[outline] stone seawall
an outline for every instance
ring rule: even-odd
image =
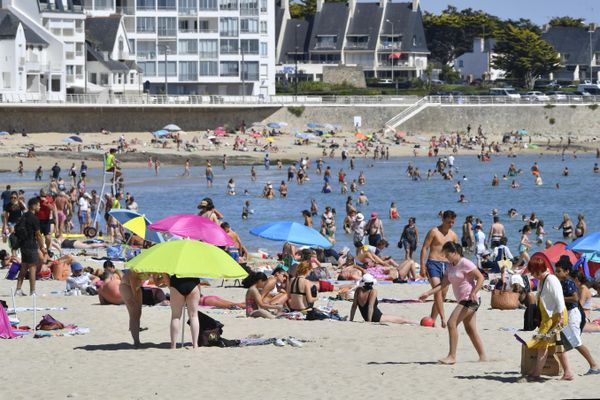
[[[525,128],[531,134],[549,135],[556,136],[572,134],[591,137],[600,136],[600,107],[596,108],[592,105],[579,105],[575,106],[561,105],[549,107],[543,105],[499,106],[439,106],[431,105],[411,119],[398,127],[399,130],[432,134],[437,134],[441,132],[464,131],[469,123],[475,132],[480,124],[485,132],[500,134]]]

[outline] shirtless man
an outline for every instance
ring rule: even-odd
[[[423,274],[423,266],[426,267],[427,276],[433,289],[440,285],[448,267],[448,260],[443,256],[442,248],[445,243],[451,241],[458,242],[458,238],[455,232],[451,230],[456,218],[456,213],[450,210],[445,210],[442,215],[442,224],[431,229],[427,234],[421,250],[420,260],[421,264],[421,278],[427,278]],[[437,292],[435,295],[431,313],[431,318],[435,321],[439,313],[443,329],[446,327],[446,323],[444,309],[444,300],[448,289]]]
[[[70,212],[67,207],[70,207],[71,205],[69,198],[65,193],[61,191],[55,198],[55,203],[57,211],[56,232],[56,236],[61,236],[65,229],[64,222],[65,224],[67,214]]]
[[[247,253],[247,250],[243,244],[239,236],[236,232],[232,230],[229,223],[223,222],[220,226],[233,241],[236,244],[233,246],[228,246],[226,250],[229,255],[237,262],[239,262],[241,257],[245,257]]]
[[[500,219],[497,215],[493,217],[493,223],[490,230],[489,234],[490,246],[493,249],[500,246],[502,237],[506,237],[504,225],[500,223]]]
[[[363,191],[361,191],[359,196],[357,200],[359,205],[369,204],[369,201],[367,197]]]

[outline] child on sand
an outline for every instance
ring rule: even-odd
[[[458,340],[457,326],[462,322],[469,337],[479,356],[479,361],[487,361],[482,341],[477,332],[476,319],[476,313],[480,305],[480,298],[479,293],[484,281],[482,274],[471,261],[463,257],[461,244],[453,242],[446,242],[441,249],[450,265],[441,283],[421,295],[419,300],[423,301],[432,294],[452,285],[457,304],[447,323],[450,345],[448,356],[438,361],[443,364],[455,364]]]

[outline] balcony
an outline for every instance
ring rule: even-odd
[[[75,52],[71,51],[66,51],[65,54],[65,58],[68,60],[73,60],[75,56]]]
[[[379,46],[378,50],[383,51],[396,51],[401,50],[401,46],[402,44],[401,42],[395,43],[388,42],[384,42]]]
[[[180,74],[179,76],[179,80],[182,81],[197,81],[198,79],[198,75],[196,74]]]
[[[368,43],[369,42],[348,42],[346,45],[346,49],[349,50],[367,50],[369,46]]]
[[[177,30],[173,28],[159,28],[158,31],[158,36],[161,37],[175,37],[177,33]]]
[[[179,28],[178,32],[181,34],[197,33],[199,31],[195,28]]]
[[[241,9],[240,10],[240,16],[258,16],[259,14],[259,10],[256,8],[243,8]]]
[[[337,46],[337,44],[336,43],[328,42],[317,42],[315,45],[315,50],[336,50]]]
[[[178,11],[178,15],[183,16],[194,16],[198,14],[198,12],[196,8],[180,8]]]
[[[135,7],[133,6],[118,6],[120,7],[116,7],[116,12],[117,14],[128,15],[135,15]]]
[[[201,33],[218,33],[218,28],[205,28],[203,29],[199,29],[198,32]]]
[[[138,52],[137,56],[136,56],[138,60],[154,60],[158,57],[156,57],[156,52],[146,52],[142,53]]]

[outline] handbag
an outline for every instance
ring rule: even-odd
[[[514,292],[510,291],[504,291],[497,289],[493,289],[491,296],[491,309],[508,310],[513,310],[518,308],[520,303],[519,298],[519,293]]]
[[[541,323],[541,311],[537,303],[532,303],[527,306],[524,315],[524,326],[523,330],[528,331],[532,331],[539,327]],[[539,287],[539,292],[537,298],[537,300],[539,303],[541,294],[542,293],[546,278],[544,279]]]

